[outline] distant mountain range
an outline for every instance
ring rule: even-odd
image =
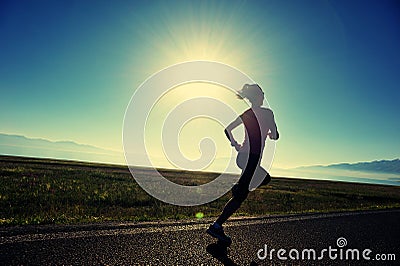
[[[369,162],[347,163],[343,163],[327,165],[323,166],[323,165],[303,167],[299,167],[298,169],[303,169],[310,168],[317,169],[315,168],[322,169],[338,169],[355,171],[359,171],[378,172],[389,173],[400,174],[400,159],[394,159],[392,160],[378,160]]]
[[[25,136],[0,133],[0,154],[7,155],[13,155],[44,158],[51,158],[64,159],[110,163],[122,164],[126,163],[122,152],[115,151],[84,144],[80,144],[72,141],[54,141],[38,138],[30,138]],[[368,162],[348,163],[343,163],[327,165],[322,165],[299,167],[292,170],[330,170],[345,170],[365,172],[374,172],[381,173],[400,174],[400,159],[395,159],[391,160],[380,160]]]
[[[118,152],[84,144],[79,144],[72,141],[54,141],[38,138],[30,138],[20,135],[15,135],[0,133],[0,154],[9,155],[17,155],[33,157],[68,159],[87,161],[91,161],[115,163],[119,163],[123,162],[123,155]]]

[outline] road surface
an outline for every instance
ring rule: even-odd
[[[7,265],[256,265],[287,264],[302,265],[306,264],[319,265],[347,265],[351,264],[374,265],[400,265],[400,210],[379,211],[281,216],[237,220],[227,223],[225,232],[233,238],[233,244],[227,249],[217,245],[213,239],[205,233],[208,223],[200,221],[190,222],[131,224],[106,224],[71,226],[37,226],[0,228],[0,265]],[[355,260],[358,251],[359,261]]]

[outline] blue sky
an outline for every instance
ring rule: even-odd
[[[0,4],[0,132],[56,140],[67,140],[122,151],[122,123],[126,107],[135,89],[150,75],[170,65],[191,60],[212,60],[235,66],[261,85],[274,112],[281,135],[277,148],[274,166],[283,167],[398,158],[400,149],[399,133],[400,93],[400,5],[397,1],[150,1],[3,1]]]

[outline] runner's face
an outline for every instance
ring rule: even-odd
[[[264,94],[262,93],[261,94],[260,93],[254,101],[253,104],[255,106],[261,106],[263,103],[264,98]]]

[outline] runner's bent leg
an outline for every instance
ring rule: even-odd
[[[232,188],[232,192],[233,196],[227,203],[224,208],[221,214],[216,221],[217,224],[221,225],[241,206],[242,202],[246,199],[249,192],[248,188],[252,177],[259,162],[260,156],[255,154],[250,154],[246,167],[242,173],[241,177],[238,183]]]

